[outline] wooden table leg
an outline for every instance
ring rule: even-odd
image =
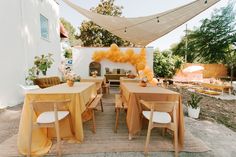
[[[128,138],[130,140],[132,140],[132,135],[133,134],[129,133]]]

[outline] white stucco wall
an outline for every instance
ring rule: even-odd
[[[89,76],[89,65],[92,61],[92,56],[95,51],[100,50],[107,50],[110,48],[92,48],[83,47],[79,48],[73,48],[73,71],[82,77],[83,77]],[[104,60],[100,62],[101,64],[101,75],[104,75],[105,73],[105,67],[108,67],[110,70],[115,69],[121,69],[130,70],[134,73],[136,73],[135,69],[131,64],[127,63],[118,63],[112,62],[108,60]],[[147,62],[148,66],[152,69],[153,69],[153,48],[146,48]],[[133,48],[135,52],[136,53],[140,53],[141,48]],[[120,48],[122,52],[123,51],[124,51],[128,48]]]
[[[1,77],[0,86],[0,106],[10,106],[15,105],[22,102],[23,98],[21,91],[18,84],[25,84],[25,78],[27,74],[28,69],[33,65],[34,56],[43,54],[52,53],[54,58],[55,62],[51,69],[48,71],[48,75],[54,75],[58,73],[58,67],[60,60],[60,48],[59,25],[59,8],[58,4],[53,1],[55,0],[0,0],[0,19],[1,23],[0,28],[0,32],[1,36],[0,41],[0,79]],[[41,38],[40,29],[40,13],[49,19],[49,40],[45,40]]]

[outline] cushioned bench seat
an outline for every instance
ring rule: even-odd
[[[33,81],[35,85],[37,85],[41,88],[45,88],[60,84],[60,82],[61,82],[59,77],[55,76],[51,77],[49,77],[37,78]]]

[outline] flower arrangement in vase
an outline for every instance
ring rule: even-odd
[[[71,87],[73,86],[75,81],[77,77],[77,75],[71,71],[67,73],[66,72],[65,77],[66,81],[68,86]]]
[[[146,87],[147,85],[148,80],[147,77],[144,77],[140,79],[142,80],[139,82],[139,84],[141,87]]]
[[[91,73],[92,77],[96,78],[94,77],[96,77],[98,72],[96,70],[92,72]]]
[[[62,61],[58,69],[62,74],[62,80],[63,82],[67,82],[68,86],[73,86],[74,82],[79,82],[80,80],[80,76],[73,72],[70,67],[66,66],[65,61]]]

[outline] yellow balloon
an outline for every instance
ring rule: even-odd
[[[121,62],[123,63],[128,62],[134,66],[138,71],[143,70],[143,74],[145,78],[148,74],[150,79],[153,75],[151,71],[146,64],[146,51],[143,47],[143,50],[142,48],[139,54],[134,53],[134,50],[132,49],[128,49],[124,52],[121,52],[119,48],[116,44],[112,44],[110,47],[110,49],[106,51],[102,50],[98,51],[95,51],[92,57],[93,60],[99,62],[104,59],[107,59],[114,62]]]
[[[135,54],[134,53],[133,49],[128,49],[127,48],[126,53],[129,57],[131,57]]]
[[[141,63],[140,62],[137,66],[138,71],[139,70],[143,70],[145,68],[145,64]]]
[[[156,86],[158,82],[156,78],[153,78],[151,82],[150,83],[154,86]]]
[[[151,82],[153,78],[153,76],[151,75],[147,75],[147,78],[149,82]]]
[[[111,51],[115,51],[119,50],[119,48],[116,44],[112,44],[110,47]]]
[[[151,69],[147,66],[146,65],[143,71],[144,73],[148,73],[150,70]]]

